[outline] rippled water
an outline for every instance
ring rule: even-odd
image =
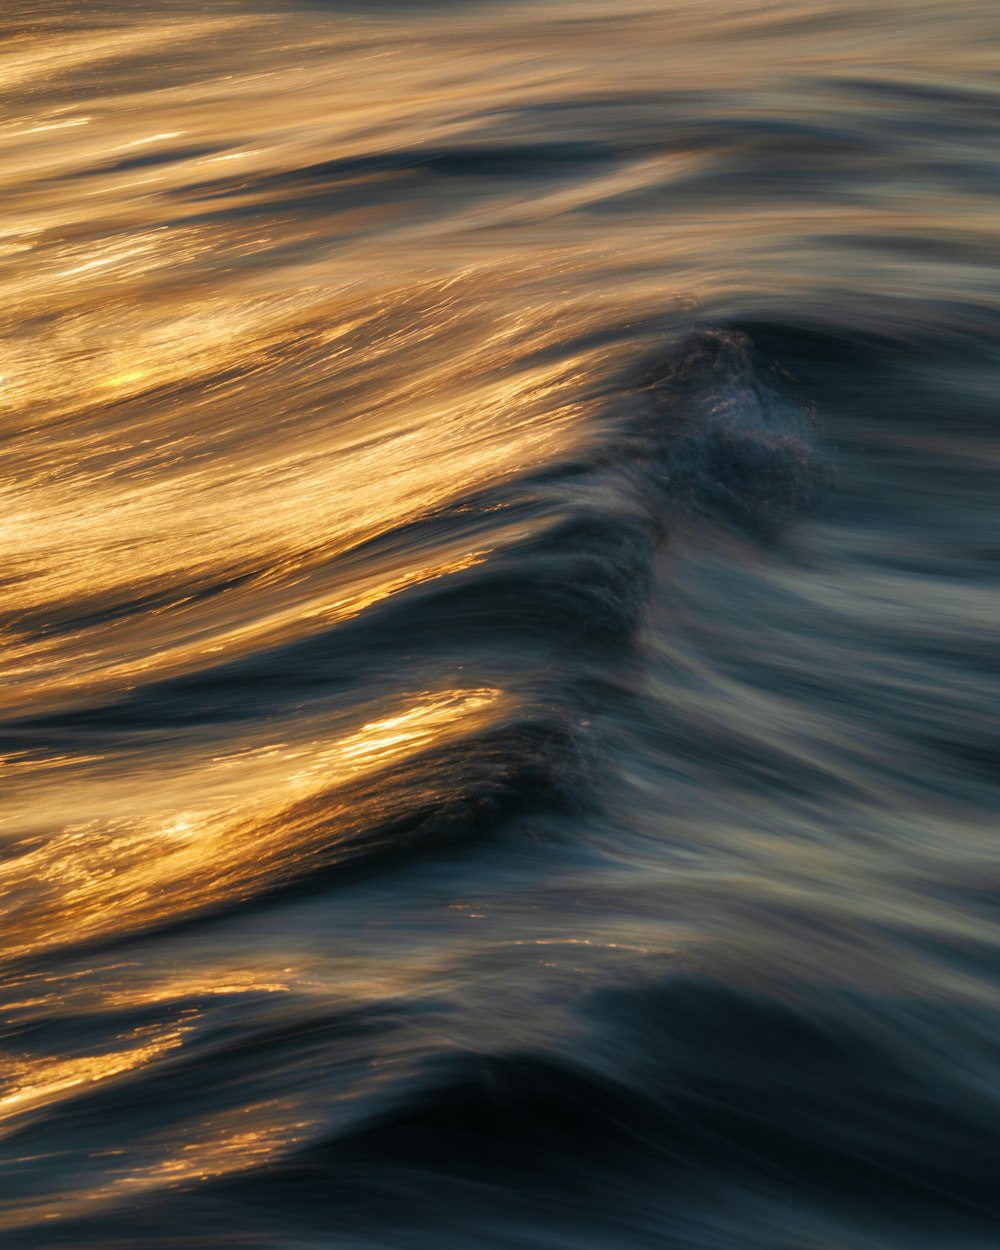
[[[994,1247],[998,1234],[1000,964],[997,946],[996,408],[1000,379],[1000,15],[994,2],[577,0],[436,4],[18,0],[0,18],[2,604],[0,1233],[9,1248],[515,1247],[818,1250]]]

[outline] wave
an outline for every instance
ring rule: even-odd
[[[0,521],[3,525],[0,872],[5,937],[0,965],[0,1230],[11,1248],[467,1246],[983,1250],[997,1239],[989,1161],[996,1152],[995,572],[997,329],[991,7],[901,0],[876,19],[853,0],[811,7],[732,0],[709,13],[658,0],[375,6],[228,1],[208,18],[186,1],[86,6],[43,0],[10,19],[0,263],[10,278],[0,341]]]

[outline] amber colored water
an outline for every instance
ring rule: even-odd
[[[646,1250],[985,1250],[998,1240],[1000,956],[997,926],[997,397],[1000,392],[1000,12],[991,0],[765,0],[390,4],[10,0],[0,18],[0,788],[0,1243],[13,1249]]]

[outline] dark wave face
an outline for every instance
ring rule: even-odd
[[[996,408],[1000,387],[1000,21],[994,0],[815,0],[536,0],[532,3],[25,0],[1,15],[0,406],[3,673],[0,733],[0,1243],[11,1250],[648,1250],[986,1250],[1000,1242],[1000,1142]]]

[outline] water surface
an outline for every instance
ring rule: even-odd
[[[287,1250],[491,1247],[716,1250],[983,1250],[997,1243],[998,1121],[996,399],[1000,387],[999,18],[994,3],[620,0],[397,4],[21,0],[0,19],[2,687],[0,1233],[11,1250],[90,1247]]]

